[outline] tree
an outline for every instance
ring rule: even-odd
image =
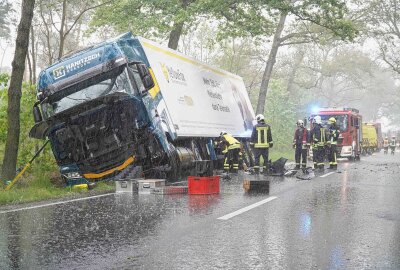
[[[2,177],[5,179],[12,179],[15,175],[19,143],[20,129],[20,109],[21,89],[25,65],[29,42],[29,36],[33,15],[35,0],[23,0],[22,5],[21,18],[18,26],[16,42],[14,59],[12,63],[12,71],[9,89],[8,90],[8,95],[7,124],[8,130],[4,156],[2,170]]]
[[[369,10],[367,18],[369,28],[368,30],[372,37],[374,37],[379,46],[381,56],[384,62],[388,65],[396,72],[400,75],[400,58],[399,54],[400,46],[400,0],[372,0],[366,10]]]
[[[10,16],[13,11],[11,3],[7,0],[0,0],[0,38],[5,37],[3,38],[8,38],[10,33],[9,24],[10,26],[10,21],[12,21]]]
[[[75,50],[79,45],[79,38],[80,29],[82,26],[82,20],[84,20],[85,16],[90,14],[90,12],[101,6],[111,2],[112,1],[100,0],[93,1],[89,0],[39,0],[37,4],[37,14],[39,18],[35,19],[35,21],[41,21],[38,24],[41,34],[42,42],[45,48],[45,54],[47,58],[46,65],[51,65],[56,60],[61,58],[65,54],[66,50]]]
[[[90,24],[94,28],[106,26],[111,26],[118,32],[132,31],[138,35],[143,35],[149,37],[164,37],[168,36],[168,47],[176,50],[181,36],[185,29],[190,26],[197,14],[196,4],[197,0],[156,0],[152,1],[142,0],[116,0],[96,10],[94,17]]]
[[[221,22],[223,30],[230,29],[223,35],[229,35],[240,36],[244,35],[257,36],[268,36],[273,33],[272,44],[265,67],[261,84],[257,106],[256,113],[263,113],[265,108],[268,86],[276,59],[279,47],[287,45],[314,42],[323,30],[333,36],[337,36],[344,40],[352,40],[355,36],[357,31],[352,23],[345,16],[347,9],[344,1],[340,0],[306,0],[276,1],[272,0],[266,1],[257,0],[249,1],[239,1],[229,0],[225,1],[207,0],[208,6],[213,12],[213,13]],[[288,16],[292,19],[289,27],[285,27]]]

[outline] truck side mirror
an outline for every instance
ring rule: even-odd
[[[39,102],[36,102],[33,107],[32,113],[33,111],[34,122],[37,123],[42,122],[43,118],[40,110],[38,106]]]
[[[150,73],[148,68],[147,68],[146,64],[140,63],[138,65],[137,63],[138,72],[141,79],[146,90],[149,90],[155,86],[154,81]]]

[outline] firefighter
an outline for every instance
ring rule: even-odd
[[[268,172],[269,168],[269,163],[268,165],[269,159],[268,160],[269,152],[269,148],[273,148],[273,143],[271,129],[269,125],[265,123],[264,117],[261,113],[256,116],[257,123],[254,127],[252,133],[250,146],[251,145],[253,146],[253,150],[255,161],[254,170],[255,174],[260,172],[260,165],[264,173]],[[260,164],[260,157],[263,156],[263,164]]]
[[[392,136],[392,138],[390,142],[391,155],[392,154],[396,153],[395,152],[396,142],[396,137],[394,136]]]
[[[325,147],[328,140],[328,133],[327,131],[322,125],[321,117],[316,115],[315,120],[315,124],[310,132],[310,137],[314,146],[315,146],[315,152],[314,152],[316,163],[316,167],[320,169],[320,170],[324,170],[324,169]]]
[[[317,169],[317,160],[316,156],[317,150],[317,144],[312,143],[312,147],[313,159],[313,165],[314,169]],[[312,126],[314,127],[316,125],[315,118],[314,116],[312,119]],[[311,143],[311,136],[309,132],[309,138],[310,136],[309,140]]]
[[[330,138],[328,142],[329,152],[329,162],[330,166],[329,169],[337,169],[337,145],[340,132],[340,130],[338,126],[337,125],[336,120],[334,117],[330,117],[328,121],[330,125],[329,128],[329,132]]]
[[[232,135],[224,131],[220,133],[220,146],[222,150],[222,152],[225,156],[224,161],[224,172],[226,173],[230,172],[237,173],[239,168],[239,157],[241,149],[241,145],[239,141],[232,136]]]
[[[308,130],[304,127],[304,123],[301,119],[296,122],[297,127],[294,134],[293,146],[295,149],[295,157],[296,165],[295,169],[300,169],[300,165],[303,169],[305,169],[307,164],[307,154],[309,143],[309,137]],[[302,158],[302,163],[300,164],[300,163]]]
[[[389,143],[388,137],[386,136],[383,142],[384,152],[384,154],[387,154],[388,153]]]

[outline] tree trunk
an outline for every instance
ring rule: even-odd
[[[280,38],[283,30],[287,14],[288,13],[284,12],[280,16],[279,23],[278,23],[276,31],[274,35],[272,46],[264,72],[261,84],[258,101],[257,105],[256,114],[263,114],[265,109],[266,99],[268,88],[269,83],[272,73],[273,67],[276,61],[277,54],[280,44]]]
[[[65,38],[64,31],[66,18],[67,8],[67,0],[63,0],[63,5],[61,22],[59,34],[59,48],[58,59],[59,59],[63,56],[65,40],[66,36]]]
[[[12,72],[8,94],[7,124],[8,129],[3,163],[2,170],[2,178],[8,180],[15,178],[19,142],[20,128],[20,108],[21,90],[23,75],[25,67],[25,62],[29,44],[29,34],[32,21],[35,0],[23,0],[22,3],[21,19],[18,28],[15,50],[14,59],[12,63]]]
[[[26,76],[26,78],[29,78],[29,83],[32,84],[32,66],[30,57],[29,50],[27,52],[26,58],[27,56],[27,64],[28,68],[29,76]]]
[[[35,44],[36,40],[35,39],[35,35],[33,27],[31,27],[31,50],[32,74],[32,84],[36,85],[36,63],[37,65],[36,56],[36,49]]]
[[[172,49],[177,50],[177,49],[179,42],[180,36],[181,36],[184,24],[184,21],[180,21],[178,22],[174,22],[173,30],[171,32],[169,38],[168,47]],[[181,0],[181,6],[183,10],[186,10],[191,0]]]
[[[287,87],[287,91],[291,96],[293,93],[294,81],[298,70],[304,58],[304,51],[300,50],[296,55],[293,67],[289,75]]]
[[[176,23],[174,24],[174,28],[171,32],[169,38],[168,47],[172,49],[177,50],[177,49],[179,42],[180,37],[182,33],[184,23],[182,22],[178,23]]]

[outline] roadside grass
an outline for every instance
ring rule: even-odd
[[[44,164],[33,164],[34,167],[29,169],[21,179],[13,186],[11,190],[7,191],[4,190],[5,186],[3,183],[0,189],[0,205],[5,205],[16,204],[53,199],[69,197],[82,197],[88,194],[95,194],[115,190],[115,186],[114,182],[101,182],[96,184],[95,188],[89,191],[85,190],[76,190],[69,187],[56,187],[51,181],[52,175],[59,169],[54,165],[49,166]]]

